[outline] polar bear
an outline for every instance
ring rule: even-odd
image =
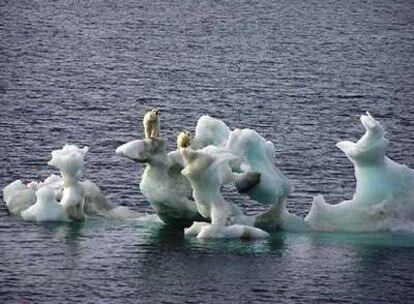
[[[183,131],[179,133],[177,137],[177,150],[184,149],[184,148],[188,148],[191,144],[191,133],[187,131]]]
[[[160,133],[160,129],[159,116],[160,112],[159,109],[152,109],[146,113],[143,120],[144,130],[145,134],[145,138],[155,138],[159,137]]]

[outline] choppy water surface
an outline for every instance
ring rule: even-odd
[[[137,187],[142,167],[117,157],[114,152],[118,145],[142,135],[141,118],[148,107],[160,107],[162,112],[162,132],[173,148],[175,135],[182,129],[192,130],[200,114],[209,114],[222,119],[232,127],[252,127],[277,145],[277,166],[295,183],[295,191],[289,199],[289,209],[303,216],[308,212],[313,195],[323,193],[331,204],[351,197],[354,187],[352,165],[334,145],[340,139],[357,139],[362,132],[358,118],[367,109],[384,124],[391,142],[389,156],[414,168],[414,56],[414,5],[409,1],[223,1],[22,1],[2,0],[0,7],[0,187],[20,177],[25,181],[43,178],[56,171],[46,166],[50,151],[68,142],[91,147],[86,160],[85,176],[95,181],[112,201],[146,213],[151,210]],[[59,225],[25,223],[7,215],[3,201],[0,208],[0,303],[54,303],[73,302],[96,303],[159,302],[190,303],[313,302],[317,303],[352,302],[414,302],[414,234],[274,234],[269,241],[200,241],[183,238],[180,232],[167,230],[160,225],[127,221],[90,220],[84,223]],[[253,213],[263,208],[257,204],[229,191],[226,196]]]

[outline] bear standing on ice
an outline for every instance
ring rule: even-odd
[[[183,131],[179,133],[177,137],[177,148],[178,150],[183,149],[190,147],[191,143],[191,133],[187,131]]]
[[[159,109],[152,109],[146,113],[143,120],[144,129],[145,133],[145,137],[146,139],[151,138],[155,138],[159,137],[160,133],[159,113]]]

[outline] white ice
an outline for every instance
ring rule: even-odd
[[[228,158],[208,154],[190,149],[183,149],[181,152],[186,165],[181,172],[189,181],[193,190],[193,196],[198,210],[203,217],[210,219],[212,224],[226,225],[233,224],[244,224],[253,225],[252,219],[244,215],[242,211],[235,205],[225,201],[221,193],[221,189],[223,185],[233,182],[234,178],[229,162],[234,156]]]
[[[63,188],[62,197],[60,202],[65,212],[71,220],[83,220],[85,216],[84,207],[84,189],[80,183],[80,179],[82,175],[82,170],[84,163],[84,156],[88,150],[87,146],[81,149],[73,145],[66,145],[61,149],[52,151],[52,157],[48,164],[55,167],[60,170],[60,173],[63,179]]]
[[[277,203],[288,196],[293,188],[291,183],[286,176],[281,173],[274,164],[274,157],[275,149],[273,143],[264,139],[256,131],[248,129],[236,129],[230,133],[228,141],[226,145],[227,149],[239,157],[242,162],[242,169],[245,171],[259,172],[261,175],[259,184],[248,191],[247,194],[253,199],[263,204],[273,205]]]
[[[269,236],[267,232],[254,227],[254,218],[244,215],[242,211],[235,205],[224,200],[221,191],[222,186],[228,183],[234,182],[234,176],[229,163],[236,157],[229,154],[225,156],[221,155],[211,155],[204,152],[196,151],[189,149],[183,149],[181,152],[186,166],[181,172],[189,181],[193,190],[193,196],[196,202],[198,210],[203,217],[211,220],[211,224],[207,223],[201,224],[197,222],[185,232],[188,236],[196,233],[197,238],[264,238]]]
[[[197,123],[196,132],[196,143],[192,147],[201,147],[200,151],[221,158],[225,157],[229,160],[229,164],[232,170],[235,184],[239,191],[246,194],[252,199],[266,206],[270,206],[268,211],[257,215],[253,217],[254,222],[254,226],[270,231],[276,230],[305,231],[309,230],[308,225],[299,217],[289,212],[286,207],[286,199],[293,189],[293,186],[289,180],[274,164],[275,152],[274,144],[266,140],[255,131],[250,129],[236,129],[229,132],[230,128],[226,126],[223,122],[215,118],[208,116],[202,116]],[[249,178],[253,172],[260,174],[260,182],[253,187],[245,187],[246,182],[249,183]],[[198,144],[201,142],[210,145],[205,146]],[[243,172],[245,173],[237,176],[237,172]],[[202,137],[203,141],[197,139]]]
[[[20,216],[21,212],[29,207],[34,204],[36,200],[35,191],[30,187],[26,187],[21,180],[17,180],[7,185],[3,190],[3,197],[6,203],[6,205],[10,213],[14,215]]]
[[[246,225],[235,224],[228,226],[217,225],[204,222],[196,222],[190,227],[185,229],[185,236],[194,236],[200,239],[232,239],[236,238],[247,239],[255,239],[268,238],[269,234],[261,229]]]
[[[215,146],[222,146],[226,144],[229,135],[231,131],[229,127],[225,123],[218,119],[211,117],[207,115],[202,115],[199,119],[196,126],[194,139],[192,145],[193,149],[199,149],[210,145]]]
[[[72,145],[66,145],[61,149],[52,152],[52,157],[48,164],[60,169],[60,175],[53,174],[48,177],[42,182],[33,181],[25,185],[21,180],[17,180],[6,186],[3,190],[3,196],[10,213],[21,217],[25,220],[46,221],[82,220],[85,216],[102,216],[110,218],[137,218],[138,214],[126,207],[112,205],[106,198],[96,184],[89,180],[81,181],[82,169],[87,148],[80,149]],[[64,212],[65,216],[58,216],[57,210],[59,206]],[[53,200],[49,197],[53,192]],[[55,203],[59,203],[57,208]]]
[[[149,138],[151,139],[135,140],[127,143],[117,148],[116,153],[121,156],[147,165],[141,178],[140,189],[155,211],[162,220],[167,223],[174,224],[190,225],[194,220],[203,220],[198,212],[195,202],[191,199],[192,193],[191,187],[189,183],[181,173],[183,167],[181,159],[176,152],[167,153],[165,150],[165,140],[160,138]]]
[[[41,222],[46,221],[68,221],[68,216],[64,210],[62,205],[57,202],[53,188],[43,187],[36,191],[36,202],[32,205],[26,209],[21,212],[21,216],[24,220]]]
[[[273,144],[251,129],[231,130],[223,121],[207,116],[202,116],[197,123],[194,139],[190,147],[166,152],[166,140],[162,138],[153,138],[134,140],[119,147],[116,151],[118,155],[146,165],[140,184],[140,189],[162,221],[187,227],[184,234],[201,238],[259,238],[268,237],[268,232],[276,230],[299,231],[378,231],[411,230],[414,225],[414,171],[406,166],[398,164],[384,155],[389,142],[384,136],[384,128],[368,113],[360,117],[366,132],[358,142],[342,141],[336,146],[343,151],[354,165],[357,185],[352,199],[335,205],[327,204],[322,196],[315,197],[310,211],[305,220],[289,212],[286,207],[286,201],[293,188],[291,182],[275,165],[275,149]],[[88,180],[81,180],[86,148],[81,149],[72,145],[66,145],[61,149],[53,151],[49,164],[60,170],[60,175],[51,175],[42,182],[31,182],[26,185],[20,180],[15,181],[3,188],[3,196],[9,212],[26,220],[43,221],[81,220],[90,215],[120,218],[138,218],[138,214],[126,207],[117,207],[108,201],[96,184]],[[234,185],[237,190],[263,205],[267,211],[254,215],[247,215],[233,202],[224,200],[221,190],[227,184]]]

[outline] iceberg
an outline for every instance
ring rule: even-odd
[[[186,227],[193,225],[186,230],[186,235],[195,235],[199,237],[268,237],[268,232],[279,229],[308,230],[307,224],[303,220],[287,211],[285,201],[293,187],[287,177],[280,172],[273,163],[274,153],[274,145],[251,129],[231,130],[225,123],[218,119],[203,115],[197,122],[194,139],[190,142],[189,132],[181,132],[177,139],[177,150],[166,153],[166,140],[162,138],[150,138],[134,140],[117,147],[116,153],[121,156],[147,165],[140,181],[140,189],[160,218],[167,224],[178,224]],[[245,215],[234,203],[224,201],[220,188],[226,184],[232,184],[239,192],[247,195],[265,206],[270,206],[269,210],[261,214],[250,216]]]
[[[385,137],[384,127],[368,113],[360,118],[366,133],[356,142],[342,141],[336,145],[355,166],[356,188],[353,198],[334,205],[328,204],[322,195],[315,196],[310,211],[304,219],[288,211],[285,204],[293,188],[292,182],[275,166],[275,145],[251,129],[231,129],[221,120],[205,115],[201,116],[196,125],[194,139],[188,131],[182,131],[177,138],[177,150],[166,151],[166,139],[160,137],[158,113],[156,123],[150,127],[151,135],[143,139],[135,139],[120,146],[115,150],[119,156],[146,165],[140,183],[140,190],[155,211],[156,216],[143,217],[126,207],[113,205],[103,194],[97,185],[89,180],[82,180],[82,172],[88,147],[80,148],[74,145],[65,145],[62,149],[54,150],[48,164],[59,170],[60,175],[52,174],[43,181],[33,181],[25,184],[19,179],[3,188],[3,196],[10,213],[29,221],[81,221],[90,216],[100,216],[110,218],[134,218],[149,221],[160,220],[165,223],[183,228],[186,236],[201,238],[267,238],[272,231],[281,230],[296,232],[319,231],[334,231],[357,232],[405,230],[412,231],[414,227],[414,170],[398,163],[385,156],[389,142]],[[237,191],[262,205],[265,211],[254,215],[248,215],[235,203],[225,200],[222,191],[224,185],[229,185]]]
[[[348,141],[337,142],[337,147],[344,152],[354,166],[356,181],[356,190],[353,196],[352,200],[348,200],[335,205],[328,204],[321,195],[315,197],[310,211],[305,220],[314,231],[347,231],[351,232],[378,231],[411,230],[414,225],[414,171],[406,166],[399,164],[385,156],[386,150],[389,142],[384,136],[384,128],[368,113],[361,116],[361,122],[365,129],[365,134],[355,143]]]
[[[125,206],[115,206],[107,200],[97,185],[89,180],[80,181],[84,162],[84,157],[88,150],[87,146],[81,149],[73,145],[66,145],[61,149],[52,151],[52,157],[48,164],[59,169],[60,175],[52,174],[43,181],[32,181],[25,185],[21,180],[17,180],[6,186],[3,190],[3,196],[7,207],[10,213],[20,217],[25,220],[34,221],[56,221],[83,220],[87,216],[102,216],[110,218],[135,218],[139,215]]]

